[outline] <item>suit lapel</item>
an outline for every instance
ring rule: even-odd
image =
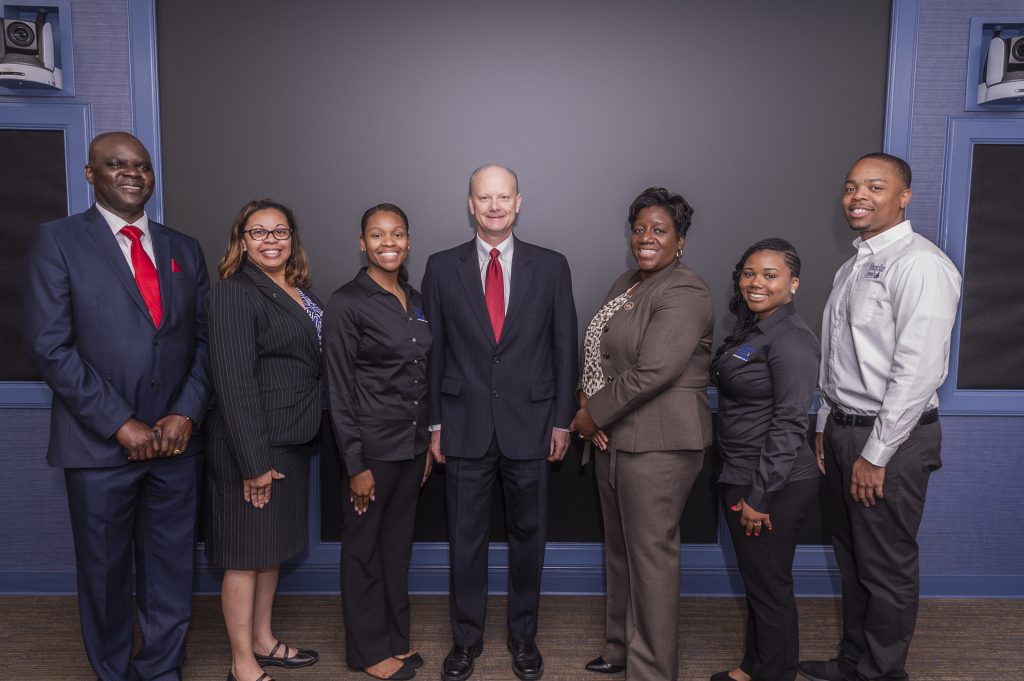
[[[244,271],[257,288],[265,296],[275,305],[296,320],[304,331],[312,346],[316,351],[316,357],[319,358],[320,342],[313,322],[303,308],[299,305],[282,289],[265,274],[252,264],[246,264]]]
[[[522,310],[529,298],[535,277],[533,271],[533,254],[530,244],[526,244],[513,236],[515,240],[512,261],[512,272],[511,281],[515,282],[511,288],[508,308],[506,314],[502,338],[506,337],[505,329],[510,328],[521,314]]]
[[[106,221],[96,208],[92,207],[85,214],[87,225],[86,230],[112,268],[141,313],[152,323],[152,317],[142,297],[135,279],[128,265],[123,252]]]
[[[151,219],[149,223],[150,235],[152,241],[160,291],[162,312],[161,328],[167,325],[172,306],[171,265],[172,255],[169,237],[164,227]]]
[[[476,251],[476,240],[472,239],[468,244],[460,258],[458,273],[466,292],[470,308],[486,338],[495,346],[497,345],[487,310],[480,274],[479,263]]]

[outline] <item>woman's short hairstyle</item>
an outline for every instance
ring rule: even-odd
[[[685,237],[692,222],[693,208],[680,194],[672,193],[662,187],[648,187],[631,203],[628,214],[628,225],[633,227],[641,210],[651,207],[662,207],[671,217],[678,237]]]
[[[248,259],[244,242],[244,229],[250,217],[256,212],[266,209],[274,209],[279,211],[285,216],[288,226],[292,231],[290,239],[291,243],[291,253],[285,267],[285,279],[290,286],[310,287],[310,270],[307,257],[302,247],[298,228],[293,213],[288,207],[269,198],[251,200],[240,209],[233,222],[226,252],[219,264],[218,271],[220,279],[225,279],[235,273]]]

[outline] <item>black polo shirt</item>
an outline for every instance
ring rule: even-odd
[[[405,310],[398,299],[374,282],[363,268],[352,281],[339,288],[331,297],[324,316],[324,348],[332,423],[346,471],[350,476],[364,470],[366,459],[394,461],[411,459],[426,450],[429,440],[428,428],[426,359],[432,340],[420,293],[406,283],[401,284],[408,302]]]
[[[808,441],[809,413],[818,379],[820,347],[817,337],[799,316],[790,302],[756,324],[744,342],[727,349],[718,362],[716,376],[719,393],[718,408],[718,449],[723,461],[720,483],[752,486],[743,499],[758,512],[769,513],[772,496],[784,487],[787,482],[812,478],[819,475],[813,451]]]

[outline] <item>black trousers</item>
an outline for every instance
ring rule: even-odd
[[[938,421],[916,428],[887,464],[883,489],[884,498],[869,508],[855,501],[849,493],[852,465],[859,457],[871,431],[871,426],[843,426],[829,420],[825,430],[827,486],[831,505],[830,521],[833,544],[842,582],[843,608],[843,635],[840,647],[840,663],[844,676],[854,681],[907,680],[905,665],[917,618],[919,595],[919,550],[916,537],[922,519],[929,474],[940,467],[941,428]]]
[[[423,453],[411,460],[395,461],[366,460],[375,482],[375,498],[363,515],[357,515],[348,498],[348,477],[343,484],[343,538],[341,552],[341,577],[343,614],[346,631],[346,663],[357,668],[370,666],[394,655],[404,654],[410,650],[410,607],[408,591],[408,577],[418,496],[427,454]]]
[[[740,514],[729,509],[750,491],[750,486],[723,484],[721,490],[726,519],[746,592],[747,620],[745,654],[739,667],[755,681],[793,681],[796,677],[799,658],[798,614],[793,588],[792,567],[795,553],[797,532],[810,507],[818,496],[819,477],[789,482],[774,498],[769,512],[773,528],[770,532],[763,528],[759,536],[747,536],[739,521]]]
[[[501,452],[493,437],[488,451],[480,458],[446,457],[446,495],[451,562],[450,611],[454,644],[469,647],[482,638],[488,589],[488,548],[493,489],[499,472],[504,496],[509,548],[509,561],[507,619],[509,635],[520,643],[532,641],[536,634],[547,522],[548,464],[545,458],[523,460],[507,458]]]

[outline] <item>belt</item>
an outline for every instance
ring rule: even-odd
[[[877,417],[874,415],[865,415],[851,414],[844,411],[836,405],[832,405],[830,413],[830,418],[839,425],[848,426],[872,426]],[[921,426],[933,423],[938,420],[939,415],[937,408],[923,412],[916,425]]]

